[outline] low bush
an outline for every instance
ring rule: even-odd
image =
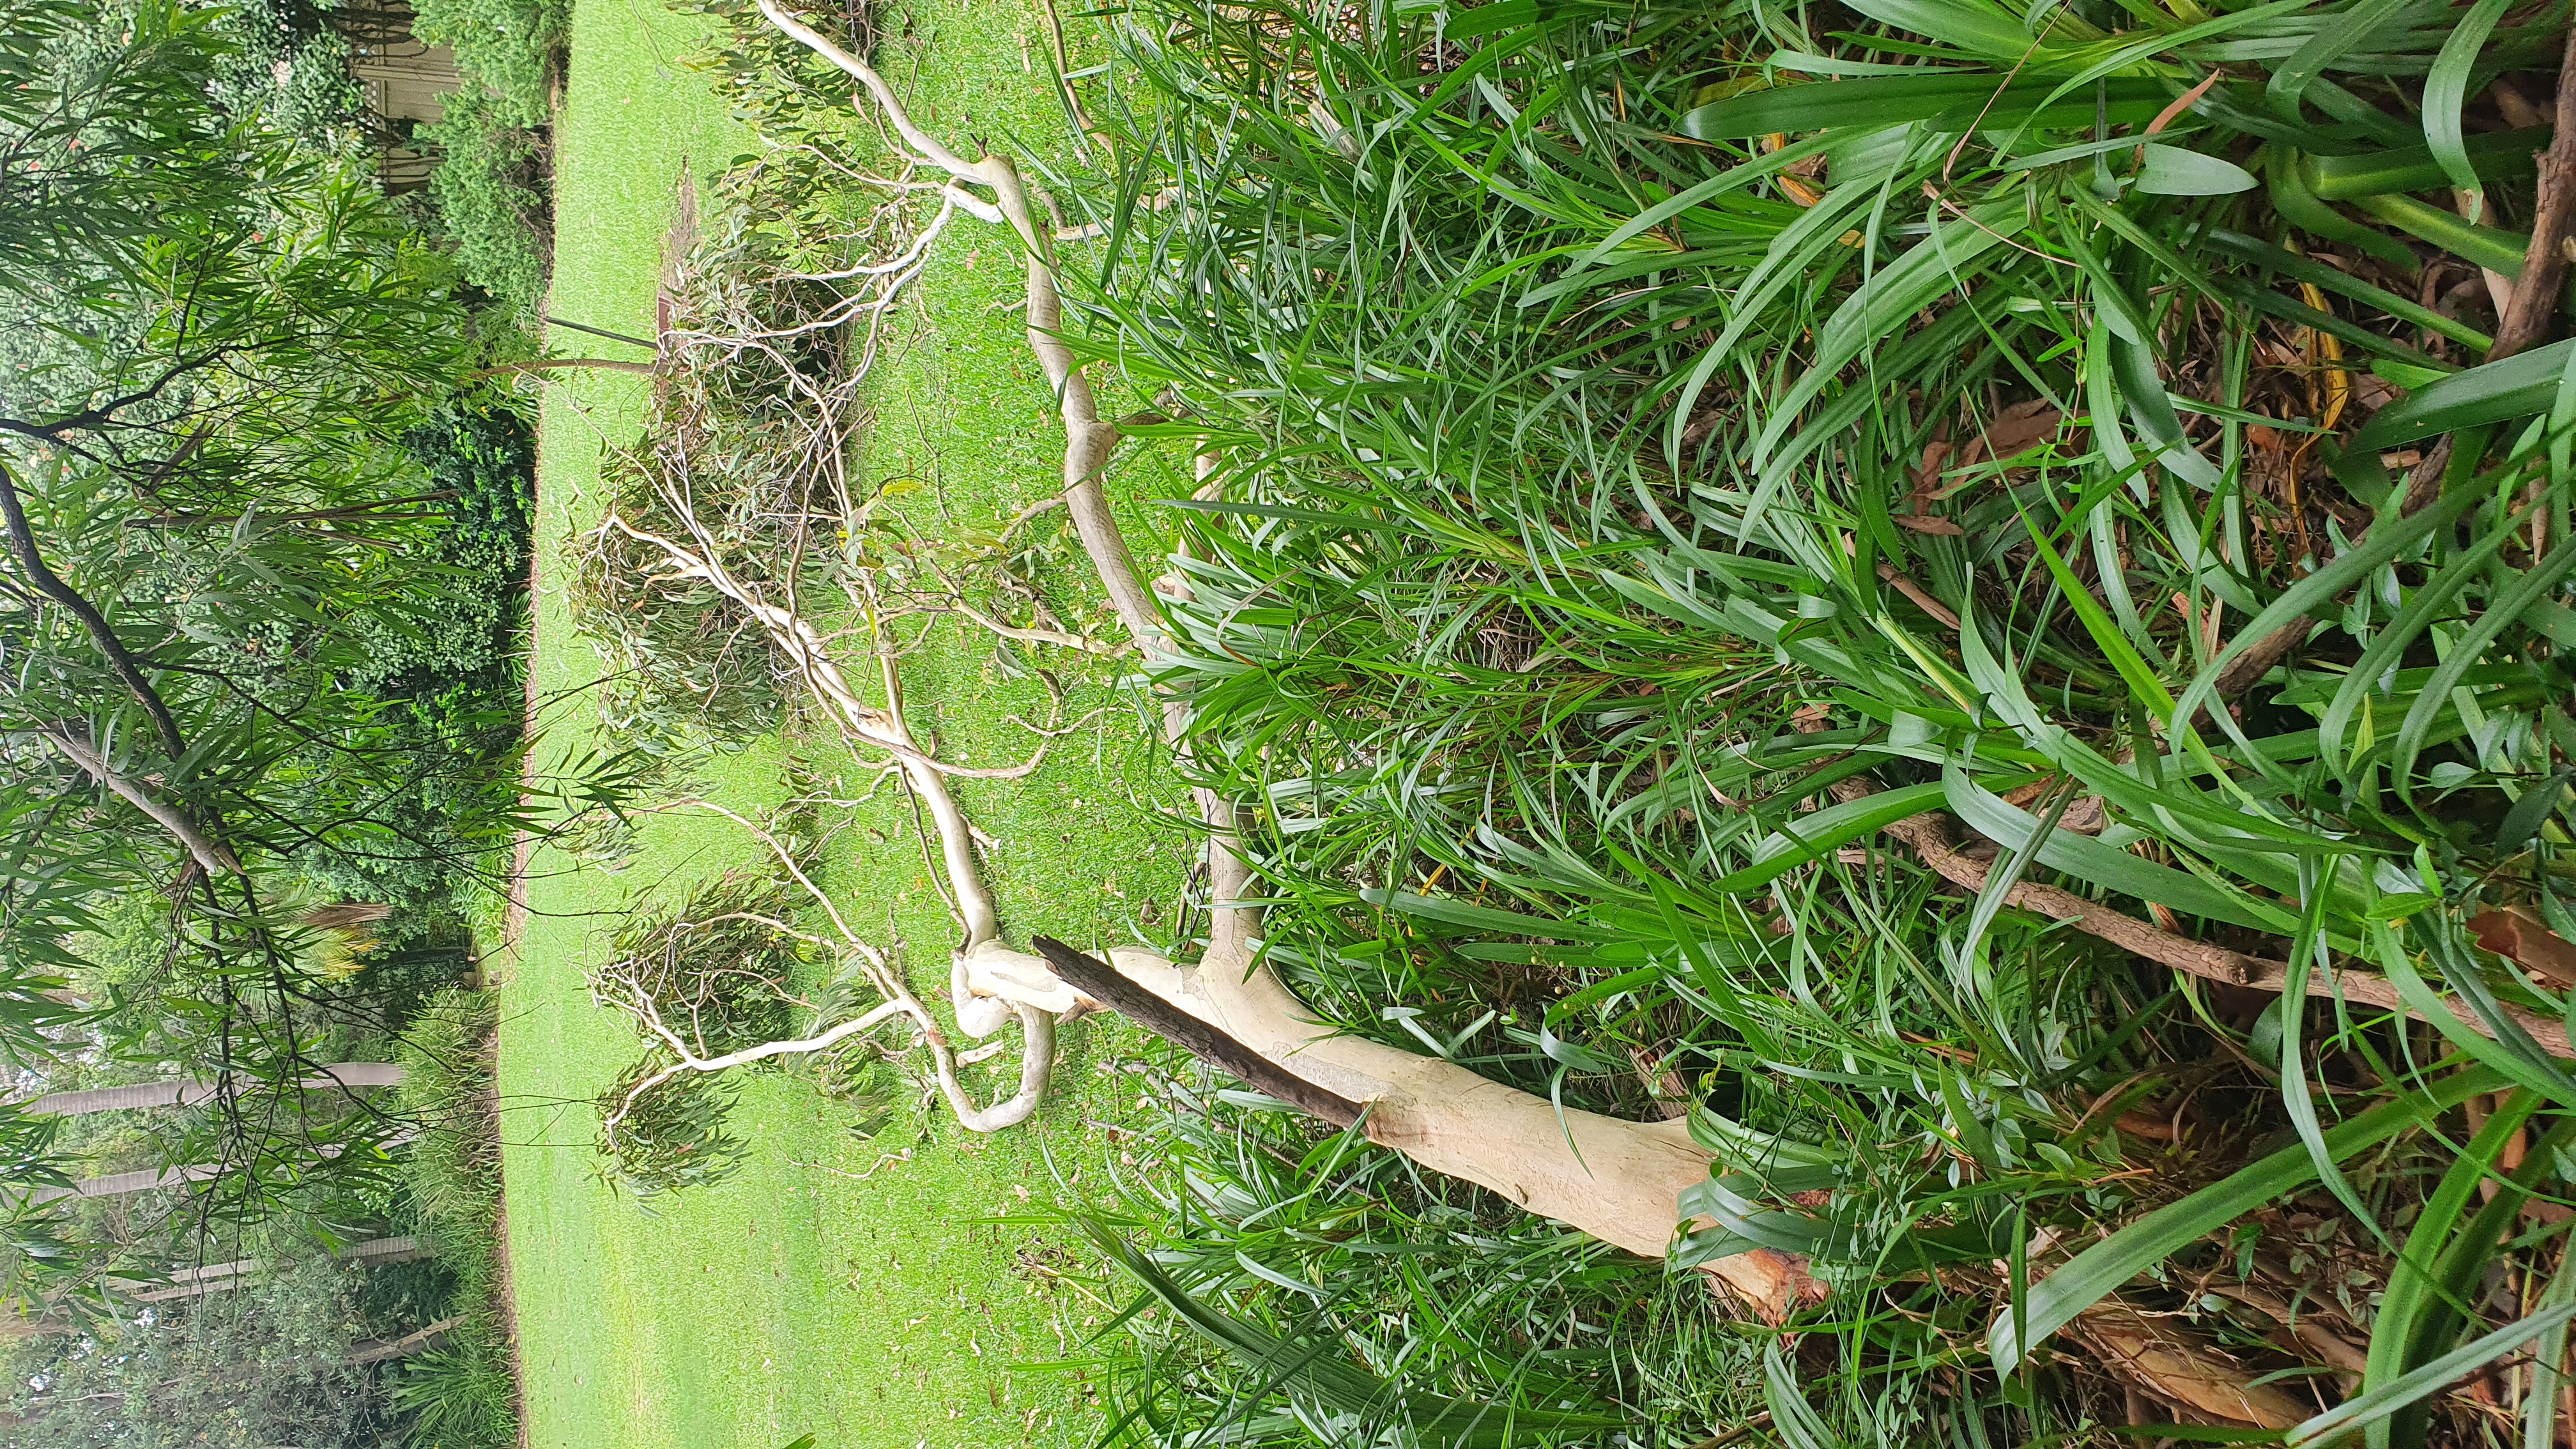
[[[516,1391],[505,1344],[491,1332],[461,1331],[447,1344],[413,1358],[387,1383],[388,1402],[408,1419],[408,1443],[421,1449],[505,1449],[517,1441]]]
[[[397,1095],[402,1113],[423,1128],[410,1145],[402,1174],[409,1198],[425,1226],[445,1244],[479,1251],[486,1244],[498,1206],[499,1142],[489,1051],[498,1016],[491,995],[451,988],[430,997],[411,1018],[397,1053],[405,1074]]]
[[[459,67],[487,93],[488,113],[496,125],[531,129],[546,124],[556,56],[566,41],[570,16],[569,0],[418,0],[413,33],[422,41],[452,47]]]
[[[540,308],[551,258],[551,231],[546,183],[547,147],[541,134],[511,119],[509,103],[471,86],[446,98],[443,118],[420,128],[419,140],[440,158],[428,186],[439,224],[468,280],[521,322],[533,321]]]
[[[432,1239],[451,1281],[442,1315],[464,1319],[443,1345],[408,1362],[387,1378],[388,1400],[405,1419],[409,1444],[444,1449],[505,1449],[517,1441],[516,1397],[507,1334],[508,1317],[501,1258],[499,1121],[489,1054],[498,1014],[491,995],[452,989],[431,996],[412,1017],[398,1051],[406,1073],[397,1097],[403,1114],[421,1125],[403,1164],[404,1199],[420,1233]]]

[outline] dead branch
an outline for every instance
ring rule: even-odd
[[[1359,1125],[1364,1111],[1358,1103],[1290,1073],[1201,1020],[1186,1013],[1119,973],[1115,968],[1048,936],[1037,936],[1031,943],[1065,982],[1160,1037],[1270,1095],[1338,1128]]]
[[[2058,888],[2025,881],[2014,884],[2004,903],[2059,921],[2138,956],[2199,978],[2253,990],[2280,993],[2288,984],[2287,964],[2186,938]],[[1952,841],[1946,820],[1934,811],[1891,823],[1883,832],[1907,846],[1927,868],[1964,890],[1983,892],[1994,863],[1965,854]],[[2349,969],[2309,973],[2307,995],[2340,998],[2430,1021],[2430,1017],[2408,1006],[2394,984],[2376,973]],[[2553,1057],[2576,1058],[2564,1024],[2506,1004],[2505,1012]],[[1856,800],[1878,791],[1876,783],[1861,775],[1837,782],[1831,789],[1838,802]],[[2458,1023],[2491,1038],[2495,1032],[2463,1002],[2446,996],[2445,1003]]]

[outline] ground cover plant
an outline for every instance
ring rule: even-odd
[[[1205,459],[1161,620],[1120,611],[1175,703],[1175,742],[1269,887],[1262,955],[1346,1036],[1290,1053],[1294,1006],[1255,976],[1118,961],[1316,1087],[1470,1061],[1500,1088],[1489,1122],[1408,1136],[1417,1093],[1369,1093],[1371,1135],[1621,1242],[1620,1211],[1531,1186],[1551,1139],[1504,1121],[1538,1102],[1564,1144],[1635,1146],[1593,1195],[1633,1194],[1671,1266],[1715,1270],[1796,1343],[1765,1368],[1770,1429],[1791,1442],[2069,1437],[2158,1422],[2406,1442],[2553,1435],[2564,1320],[2554,1105],[2563,1103],[2567,695],[2560,378],[2561,188],[2518,181],[2560,64],[2563,16],[2394,5],[2127,13],[1874,6],[1852,12],[1170,9],[1128,17],[1125,88],[1090,102],[1126,164],[1114,192],[1053,175],[1066,243],[1099,242],[1074,335],[1160,405],[1126,429]],[[1049,237],[1011,212],[1008,166],[953,157],[898,121],[915,153],[993,198],[1032,252],[1031,333],[1065,404],[1074,483],[1116,442],[1051,344]],[[1327,1436],[1410,1414],[1403,1392],[1270,1379]],[[1635,1166],[1658,1136],[1616,1122],[1688,1097],[1692,1180]],[[1263,1292],[1222,1266],[1173,1290]]]
[[[2553,1430],[2559,1185],[2534,1159],[2566,1097],[2563,979],[2567,536],[2550,440],[2563,357],[2554,188],[2524,183],[2564,37],[2553,14],[2292,6],[2218,14],[1867,6],[1796,21],[1772,11],[1318,18],[1293,9],[1164,9],[1126,33],[1141,95],[1127,183],[1103,201],[1096,344],[1232,463],[1194,503],[1182,665],[1202,777],[1260,812],[1251,845],[1272,889],[1267,958],[1343,1029],[1458,1056],[1549,1095],[1637,1112],[1681,1085],[1716,1173],[1681,1196],[1675,1265],[1781,1253],[1798,1269],[1764,1315],[1804,1325],[1798,1392],[1769,1388],[1783,1436],[2056,1435],[2155,1419],[2414,1440]],[[2520,284],[2525,235],[2487,247],[2411,190],[2540,234]]]

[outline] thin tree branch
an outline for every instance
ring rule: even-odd
[[[913,1008],[902,1000],[892,1000],[810,1038],[770,1042],[713,1058],[698,1058],[651,1007],[648,994],[639,987],[627,1009],[680,1058],[678,1062],[640,1080],[603,1122],[603,1129],[611,1135],[646,1092],[684,1073],[712,1073],[784,1055],[806,1054],[825,1051],[850,1037],[872,1029],[897,1016],[910,1016]]]
[[[2238,987],[2278,994],[2288,985],[2286,964],[2186,938],[2055,887],[2025,881],[2014,884],[2004,903],[2054,919],[2133,954],[2196,977]],[[1947,822],[1936,812],[1927,812],[1884,826],[1884,832],[1908,846],[1928,869],[1965,890],[1983,892],[1992,871],[1992,863],[1965,854],[1952,842]],[[2375,973],[2347,970],[2310,972],[2306,994],[2316,997],[2337,997],[2428,1021],[2432,1018],[2408,1004],[2392,982]],[[2506,1004],[2502,1009],[2547,1053],[2560,1058],[2576,1057],[2564,1024]],[[1837,782],[1831,789],[1836,799],[1847,803],[1877,792],[1878,787],[1864,775]],[[2491,1039],[2496,1033],[2477,1014],[2453,997],[2443,1002],[2460,1024]]]
[[[242,866],[230,851],[210,838],[187,816],[156,799],[140,785],[115,772],[101,754],[63,728],[49,728],[36,732],[104,787],[133,805],[175,837],[209,873],[245,874]]]
[[[49,423],[33,424],[20,419],[0,417],[0,430],[59,444],[64,433],[79,431],[101,431],[118,421],[113,414],[126,407],[152,400],[178,379],[246,348],[226,346],[175,363],[150,385]]]
[[[98,610],[51,569],[43,558],[26,517],[14,474],[0,461],[0,519],[4,519],[11,550],[29,581],[79,619],[110,663],[150,716],[166,753],[174,759],[185,753],[185,740],[170,710],[146,677],[141,666]]]
[[[1356,1125],[1364,1112],[1361,1104],[1294,1075],[1200,1018],[1168,1003],[1111,966],[1048,936],[1037,936],[1030,942],[1066,984],[1134,1021],[1139,1026],[1262,1091],[1338,1128]]]
[[[655,343],[626,334],[587,325],[548,315],[543,319],[547,324],[562,327],[605,339],[624,343],[651,351],[658,350]]]
[[[1054,280],[1049,230],[1038,225],[1017,169],[1008,157],[992,153],[971,164],[918,128],[883,77],[873,68],[786,12],[777,0],[757,0],[762,14],[774,25],[862,83],[878,103],[904,142],[923,158],[961,179],[993,188],[1000,211],[1022,241],[1027,260],[1026,336],[1057,398],[1067,440],[1063,474],[1065,500],[1114,608],[1150,659],[1170,655],[1173,646],[1152,595],[1136,571],[1101,484],[1101,474],[1121,437],[1117,425],[1100,420],[1093,391],[1072,349],[1061,339],[1062,305]]]
[[[623,372],[639,375],[652,375],[655,364],[624,360],[589,358],[549,358],[483,369],[467,374],[465,380],[474,381],[556,369],[590,369]]]

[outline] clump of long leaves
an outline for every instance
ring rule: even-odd
[[[1096,1243],[1143,1291],[1120,1324],[1138,1352],[1107,1361],[1111,1421],[1102,1442],[1169,1445],[1411,1442],[1465,1446],[1594,1441],[1615,1430],[1639,1434],[1638,1412],[1674,1423],[1726,1422],[1759,1410],[1759,1343],[1709,1314],[1707,1291],[1566,1229],[1521,1215],[1482,1190],[1421,1173],[1405,1158],[1351,1133],[1329,1133],[1263,1099],[1217,1088],[1189,1074],[1149,1077],[1152,1125],[1120,1140],[1123,1209],[1081,1217]]]
[[[2569,341],[2489,361],[2532,219],[2530,98],[2550,96],[2565,10],[2384,3],[2105,7],[1868,0],[1827,17],[1754,6],[1218,7],[1168,0],[1133,10],[1119,32],[1124,173],[1087,201],[1105,233],[1088,307],[1092,343],[1226,454],[1218,488],[1184,504],[1181,689],[1205,781],[1254,809],[1274,963],[1338,1021],[1586,1104],[1632,1110],[1685,1089],[1718,1173],[1675,1212],[1699,1227],[1676,1264],[1758,1245],[1802,1255],[1829,1292],[1801,1328],[1832,1364],[1774,1410],[1791,1442],[2040,1441],[2135,1419],[2227,1420],[2113,1340],[2112,1310],[2197,1336],[2233,1382],[2286,1394],[2308,1443],[2359,1427],[2375,1442],[2548,1441],[2576,1275],[2561,1271],[2570,1122],[2572,671]],[[2231,982],[2168,970],[2006,899],[2021,883],[2055,887],[2251,966]],[[1926,817],[1981,863],[1965,890],[1886,830]]]

